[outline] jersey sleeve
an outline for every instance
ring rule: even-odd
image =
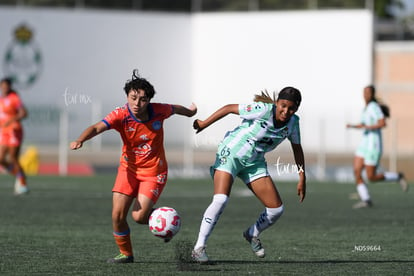
[[[174,109],[173,105],[167,104],[154,104],[157,105],[157,110],[162,116],[165,119],[169,118],[170,116],[174,114]]]
[[[122,124],[123,118],[123,109],[121,108],[117,108],[110,113],[101,121],[106,124],[108,128],[109,129],[113,128],[114,129],[119,129]]]
[[[239,104],[239,114],[242,119],[252,120],[260,118],[264,116],[269,110],[269,105],[261,102],[253,102],[255,103],[245,104]]]
[[[300,132],[299,123],[299,118],[298,116],[294,116],[290,119],[294,119],[294,121],[292,125],[292,131],[288,137],[289,141],[294,144],[301,144]]]

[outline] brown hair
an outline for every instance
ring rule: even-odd
[[[263,90],[265,91],[261,91],[261,93],[254,96],[254,101],[257,102],[270,103],[274,103],[276,101],[275,97],[275,93],[273,93],[273,98],[270,96],[267,90]]]

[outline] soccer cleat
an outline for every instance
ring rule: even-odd
[[[191,254],[193,260],[202,264],[204,263],[208,263],[209,261],[208,255],[207,255],[205,247],[201,247],[196,249],[195,248],[192,252],[192,256]]]
[[[353,205],[353,209],[358,209],[372,207],[373,205],[371,201],[370,200],[368,201],[361,201]]]
[[[108,263],[133,263],[134,261],[134,257],[132,256],[127,256],[121,253],[120,254],[113,258],[108,259],[107,262]]]
[[[403,173],[399,173],[399,177],[398,181],[400,185],[402,190],[405,192],[409,191],[408,190],[408,184]]]
[[[257,237],[253,237],[249,235],[249,229],[247,229],[243,234],[243,236],[250,244],[252,250],[255,254],[256,256],[260,258],[264,258],[265,256],[265,251],[263,247],[262,246],[260,239]]]
[[[22,185],[19,180],[20,179],[16,179],[14,187],[14,194],[16,195],[20,195],[27,194],[29,191],[28,187],[26,185]]]
[[[349,195],[349,199],[352,200],[359,200],[360,198],[358,194],[359,193],[350,193]]]

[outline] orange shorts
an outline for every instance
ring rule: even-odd
[[[0,128],[0,145],[6,146],[9,147],[17,147],[21,145],[22,144],[23,136],[23,131],[20,127],[19,129],[14,129],[3,131],[2,132]]]
[[[122,165],[118,167],[118,172],[112,192],[116,192],[124,194],[129,196],[136,197],[140,194],[147,196],[155,204],[159,198],[164,188],[167,181],[167,171],[161,173],[156,176],[141,176],[134,173],[129,170]]]

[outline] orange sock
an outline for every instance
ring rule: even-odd
[[[113,232],[113,235],[115,239],[115,241],[119,248],[121,253],[127,256],[133,256],[132,246],[130,238],[130,229],[126,230],[128,231],[120,232]]]

